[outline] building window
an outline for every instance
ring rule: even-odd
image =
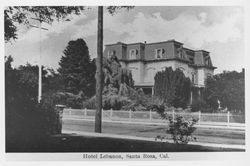
[[[182,58],[180,59],[185,59],[183,52],[181,47],[177,49],[177,57]]]
[[[210,62],[208,58],[205,60],[205,65],[209,66],[210,64]]]
[[[181,50],[180,55],[181,60],[182,59],[185,59],[184,56],[183,52]]]
[[[191,64],[194,64],[194,58],[192,57],[190,57],[189,60]]]
[[[138,54],[139,53],[137,49],[131,49],[129,53],[129,59],[136,59],[136,57]]]
[[[192,74],[192,82],[194,85],[195,81],[195,74]]]
[[[208,73],[206,75],[206,79],[209,78],[213,77],[212,76],[212,74]]]
[[[112,58],[111,57],[116,55],[116,51],[114,50],[111,51],[110,49],[108,52],[108,58]]]
[[[157,59],[161,59],[163,54],[165,53],[165,50],[162,48],[158,49],[155,49],[155,58]]]

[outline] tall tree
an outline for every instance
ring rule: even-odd
[[[71,92],[72,93],[77,94],[81,91],[87,96],[91,97],[94,93],[95,87],[94,89],[95,83],[95,64],[91,61],[88,48],[86,42],[82,39],[77,39],[77,40],[69,42],[65,50],[63,51],[64,55],[61,59],[59,63],[60,67],[58,71],[61,75],[64,82],[64,87],[67,92]]]
[[[204,94],[204,98],[207,104],[208,104],[213,108],[218,108],[218,99],[220,102],[220,106],[223,108],[228,108],[230,111],[235,110],[243,112],[245,111],[245,73],[243,68],[242,72],[230,71],[232,72],[226,71],[222,73],[218,74],[213,77],[209,77],[206,81],[205,89]]]
[[[155,90],[155,95],[158,96],[165,101],[165,102],[168,106],[181,107],[186,107],[189,100],[190,92],[190,85],[191,87],[190,79],[186,77],[185,76],[182,71],[178,69],[174,71],[173,71],[171,67],[170,67],[168,68],[167,68],[163,71],[158,72],[155,76],[155,86],[154,84]]]

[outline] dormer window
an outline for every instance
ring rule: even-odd
[[[208,57],[206,60],[205,58],[205,65],[210,66],[210,62]]]
[[[206,75],[206,79],[209,78],[213,77],[212,76],[212,74],[211,73],[207,73]]]
[[[195,74],[192,74],[192,79],[191,80],[194,85],[195,82]]]
[[[177,49],[177,57],[182,58],[180,59],[185,59],[182,49],[182,47],[181,47]]]
[[[131,49],[129,53],[129,59],[136,59],[136,57],[138,54],[139,53],[137,49]]]
[[[181,50],[180,55],[181,60],[182,59],[185,59],[184,56],[183,52]]]
[[[194,64],[194,58],[192,57],[190,57],[189,60],[191,64]]]
[[[166,51],[162,48],[158,48],[160,49],[155,49],[155,59],[162,59],[162,56],[165,52]]]

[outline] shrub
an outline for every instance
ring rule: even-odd
[[[172,138],[176,144],[186,144],[190,141],[192,140],[196,140],[196,137],[193,137],[192,133],[197,129],[193,126],[197,123],[198,119],[192,118],[192,120],[190,121],[184,119],[184,117],[176,115],[174,120],[172,117],[173,116],[169,116],[166,111],[169,108],[165,107],[167,106],[163,104],[161,105],[154,105],[150,108],[160,114],[163,120],[164,119],[169,121],[169,125],[167,130],[165,132],[171,134]]]
[[[112,109],[117,110],[121,110],[123,106],[128,104],[129,102],[130,104],[130,100],[126,97],[121,96],[117,95],[113,95],[109,96],[105,96],[103,97],[103,101],[102,106],[103,104],[103,109],[108,110],[112,108]]]
[[[175,120],[172,119],[172,117],[168,117],[169,121],[169,128],[167,129],[167,133],[171,134],[172,138],[176,144],[187,144],[189,141],[196,140],[196,137],[193,137],[192,133],[197,129],[193,126],[197,123],[198,119],[191,118],[193,119],[190,121],[185,120],[184,117],[180,116],[177,116]]]
[[[68,107],[79,109],[79,108],[83,108],[83,100],[87,99],[86,98],[82,91],[81,93],[80,91],[80,93],[76,95],[68,92],[59,92],[53,93],[54,92],[50,93],[47,93],[47,97],[49,94],[53,99],[56,105],[57,104],[62,104],[67,106]]]
[[[104,110],[108,110],[110,109],[117,110],[121,110],[125,105],[129,105],[129,104],[131,101],[126,97],[121,96],[117,95],[111,95],[107,96],[103,95],[103,97],[102,106]],[[83,102],[83,108],[94,109],[96,109],[96,98],[94,95],[93,97]]]
[[[92,109],[96,109],[96,97],[95,96],[91,97],[91,98],[84,101],[83,102],[83,108]]]
[[[144,94],[142,90],[138,89],[140,90],[134,91],[136,92],[129,96],[130,102],[128,102],[127,105],[122,106],[124,107],[122,108],[126,110],[139,111],[148,111],[153,109],[157,109],[156,107],[159,105],[166,105],[163,100],[156,96],[146,95]]]
[[[58,115],[55,109],[54,100],[50,97],[44,97],[39,105],[36,101],[32,102],[32,100],[27,98],[21,98],[13,97],[13,100],[6,102],[6,151],[10,152],[11,151],[22,151],[25,149],[30,149],[37,146],[41,142],[46,140],[49,135],[53,134],[58,133],[58,125],[60,122],[58,118]]]
[[[13,69],[10,63],[11,58],[7,64],[6,62],[5,75],[5,90],[6,88],[5,96],[5,100],[6,142],[6,151],[14,151],[18,149],[28,149],[33,146],[37,146],[39,142],[45,140],[48,135],[55,133],[54,123],[57,123],[57,117],[56,112],[54,107],[55,99],[52,100],[52,93],[48,94],[45,99],[45,93],[40,105],[37,101],[37,77],[33,67],[29,65],[25,66],[22,66],[17,69]]]
[[[191,111],[194,112],[200,111],[204,108],[206,104],[204,100],[194,100],[192,104],[191,105]]]
[[[61,131],[58,130],[58,126],[60,126],[60,122],[61,124],[59,117],[60,116],[58,110],[56,109],[56,105],[59,104],[61,104],[60,101],[59,102],[56,94],[44,94],[44,95],[42,98],[41,102],[38,106],[38,110],[42,113],[42,117],[45,118],[40,122],[46,127],[45,132],[46,135],[57,134],[59,134]]]
[[[208,105],[207,104],[204,100],[198,99],[200,100],[195,100],[191,105],[191,111],[194,112],[200,111],[206,113],[211,113],[216,111],[216,110],[212,108]]]

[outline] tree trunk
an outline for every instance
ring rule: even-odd
[[[103,76],[102,69],[103,50],[103,6],[99,6],[98,9],[98,27],[97,52],[97,59],[96,64],[97,68],[96,73],[96,105],[97,107],[95,117],[95,132],[100,133],[102,132],[102,93],[102,74]]]

